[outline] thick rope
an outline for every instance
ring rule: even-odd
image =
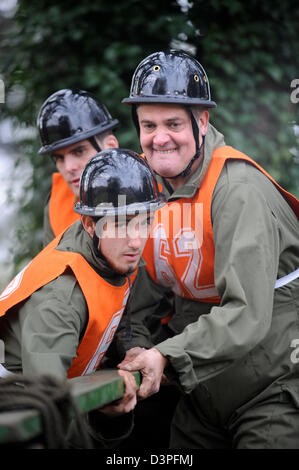
[[[43,443],[46,449],[64,449],[69,448],[66,437],[69,426],[72,420],[76,421],[77,428],[80,435],[80,443],[82,443],[82,448],[93,448],[89,437],[84,419],[80,413],[67,385],[54,377],[45,375],[30,377],[19,375],[13,375],[8,378],[0,379],[0,411],[20,410],[29,409],[37,410],[41,414],[42,433]]]

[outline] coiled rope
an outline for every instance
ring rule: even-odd
[[[20,375],[12,375],[8,378],[0,379],[0,412],[3,411],[31,409],[39,411],[41,418],[43,446],[48,449],[64,449],[69,448],[67,440],[67,432],[70,424],[74,419],[80,438],[80,447],[89,449],[93,447],[87,431],[87,426],[82,415],[78,409],[75,401],[70,392],[70,387],[65,383],[49,375],[43,375],[31,377]]]

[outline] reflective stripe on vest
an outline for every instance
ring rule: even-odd
[[[227,159],[235,159],[244,160],[253,165],[268,177],[276,185],[299,219],[299,201],[292,195],[279,186],[268,173],[246,155],[228,146],[217,148],[213,153],[211,162],[201,186],[192,198],[183,198],[170,202],[156,213],[152,231],[143,253],[149,273],[156,282],[170,288],[179,296],[206,302],[220,303],[220,298],[217,292],[214,281],[214,264],[215,250],[211,216],[211,207],[213,192],[223,167]]]
[[[299,268],[294,271],[276,280],[275,287],[275,289],[282,287],[288,284],[299,277]]]
[[[12,372],[8,371],[1,363],[0,365],[0,378],[5,378],[11,375],[13,375]]]
[[[49,219],[52,230],[55,236],[59,235],[63,231],[64,231],[74,222],[80,218],[80,215],[76,213],[73,209],[75,201],[75,195],[68,186],[64,179],[59,172],[52,175],[52,186],[50,199],[49,204]]]
[[[123,286],[114,286],[108,283],[96,273],[82,256],[76,253],[59,251],[55,249],[62,235],[60,235],[48,245],[16,276],[2,293],[0,297],[0,316],[4,315],[13,306],[26,299],[34,292],[59,276],[69,267],[76,277],[87,303],[89,319],[83,337],[80,342],[68,373],[69,378],[91,373],[98,368],[112,340],[125,308],[129,293],[129,286],[127,278]],[[137,275],[135,271],[133,278]]]

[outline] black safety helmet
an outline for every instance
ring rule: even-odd
[[[93,136],[104,132],[118,125],[118,120],[112,118],[106,107],[93,96],[89,93],[83,90],[73,89],[64,89],[56,92],[47,99],[42,106],[38,115],[37,124],[40,134],[42,146],[38,152],[40,154],[52,153],[53,151],[83,140],[89,139],[98,152],[101,149],[97,146]]]
[[[116,148],[105,150],[99,153],[90,160],[85,167],[82,173],[80,181],[80,200],[74,207],[75,212],[93,217],[132,215],[155,211],[164,205],[164,197],[160,192],[154,175],[145,160],[136,153],[130,150]]]
[[[195,59],[182,51],[171,50],[154,53],[145,58],[137,67],[133,75],[129,97],[122,100],[122,103],[128,104],[151,103],[172,103],[188,105],[201,105],[212,108],[216,106],[215,102],[211,100],[208,78],[201,64]]]
[[[190,114],[191,121],[196,147],[196,153],[186,168],[172,179],[179,177],[188,175],[194,162],[200,155],[201,149],[203,145],[199,147],[199,130],[198,125],[191,110],[191,105],[201,105],[207,108],[212,108],[216,107],[216,103],[211,98],[209,83],[208,78],[201,64],[195,59],[182,51],[172,50],[153,53],[146,58],[137,66],[132,79],[130,93],[129,97],[122,100],[123,104],[132,105],[132,118],[139,136],[140,131],[136,107],[136,105],[145,103],[178,104],[186,106]]]

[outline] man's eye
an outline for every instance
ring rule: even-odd
[[[143,127],[145,130],[152,130],[154,127],[154,125],[152,124],[144,124]]]
[[[177,129],[181,127],[182,124],[181,123],[173,122],[175,123],[171,123],[170,122],[169,127],[173,129]]]
[[[55,163],[63,161],[64,157],[59,155],[52,155],[52,157]]]
[[[73,154],[76,156],[80,156],[84,153],[84,149],[82,148],[78,149],[77,149],[73,151]]]

